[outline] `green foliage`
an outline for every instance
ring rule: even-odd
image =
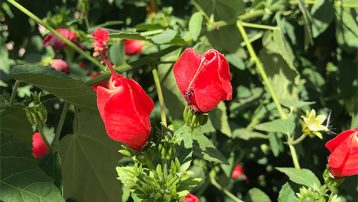
[[[79,108],[77,108],[75,112],[74,129],[73,133],[64,137],[61,141],[59,146],[62,163],[62,169],[64,192],[64,197],[80,201],[88,201],[92,200],[101,201],[117,201],[120,193],[120,185],[116,178],[115,168],[119,157],[118,150],[119,144],[110,140],[106,134],[102,121],[97,111]]]
[[[47,176],[38,166],[34,158],[28,155],[31,153],[26,149],[26,145],[9,135],[1,134],[0,157],[1,162],[0,167],[1,171],[0,182],[0,200],[12,202],[38,201],[53,202],[63,202],[65,201],[61,194],[61,192],[55,185],[52,179]]]
[[[252,188],[252,190],[251,188],[246,196],[244,201],[247,202],[271,202],[270,198],[262,191],[260,189],[256,188]]]
[[[317,188],[322,185],[321,184],[319,180],[312,171],[311,171],[307,169],[287,168],[276,168],[277,170],[286,174],[290,179],[292,181],[298,184],[303,185],[309,187],[315,187]]]

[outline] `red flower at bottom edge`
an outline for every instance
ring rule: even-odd
[[[107,89],[101,86],[97,86],[97,106],[105,126],[107,133],[111,139],[121,142],[133,149],[139,151],[146,143],[149,137],[151,129],[151,125],[149,117],[154,107],[154,103],[138,83],[134,80],[125,78],[120,75],[115,75],[110,78]]]
[[[327,142],[325,146],[331,153],[328,159],[328,166],[330,171],[333,176],[337,177],[341,177],[354,175],[358,175],[358,128],[353,129],[345,131],[339,134],[333,139]]]
[[[48,148],[44,142],[40,133],[37,132],[33,134],[32,139],[32,152],[33,156],[37,158],[41,158],[45,156],[48,151]]]
[[[189,193],[189,194],[186,195],[184,201],[185,202],[200,202],[199,198],[198,197],[194,195]]]

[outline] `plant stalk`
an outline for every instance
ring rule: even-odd
[[[66,116],[68,111],[69,105],[69,103],[67,102],[65,102],[63,108],[58,124],[56,130],[54,141],[55,142],[57,143],[59,141],[62,130]]]
[[[152,72],[153,76],[157,91],[159,101],[160,105],[161,113],[161,121],[163,125],[163,126],[167,127],[166,110],[164,99],[164,98],[161,87],[157,70],[156,68],[153,68]]]
[[[17,80],[16,80],[14,85],[13,88],[13,89],[10,100],[10,106],[12,106],[15,100],[16,95],[17,93],[17,89],[19,86],[21,82]]]

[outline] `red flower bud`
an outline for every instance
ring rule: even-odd
[[[141,53],[142,50],[144,46],[144,42],[140,40],[125,40],[124,43],[124,48],[126,55],[133,55]]]
[[[353,129],[345,131],[339,134],[333,139],[327,142],[325,146],[331,153],[328,159],[328,166],[330,171],[333,176],[337,177],[341,177],[354,175],[358,175],[358,128]]]
[[[57,71],[63,72],[65,73],[69,73],[70,69],[69,70],[69,66],[67,62],[61,59],[56,59],[52,60],[51,68],[52,67]]]
[[[59,50],[63,49],[66,45],[66,43],[60,39],[54,34],[53,33],[49,33],[45,38],[42,43],[46,46],[50,46],[55,50]],[[76,40],[75,42],[76,34],[76,33],[64,28],[60,28],[56,29],[56,31],[69,40],[77,44]]]
[[[189,194],[186,195],[184,201],[185,202],[200,202],[199,198],[198,197],[194,195],[189,193]]]
[[[216,108],[216,107],[220,101],[232,99],[232,87],[230,81],[231,77],[228,63],[224,56],[214,49],[209,50],[202,55],[201,57],[194,49],[190,48],[185,50],[185,51],[174,65],[174,75],[180,91],[192,109],[198,112],[207,112]]]
[[[111,77],[107,88],[100,86],[97,87],[97,105],[108,135],[112,139],[123,143],[135,150],[139,151],[146,143],[149,137],[151,129],[151,125],[149,117],[154,107],[154,103],[138,83],[134,80],[125,78],[120,75],[116,75]]]
[[[237,164],[239,165],[236,165],[232,173],[232,179],[240,179],[238,178],[242,179],[247,180],[247,176],[246,176],[242,167],[240,166],[242,165]]]
[[[32,152],[33,156],[37,158],[41,158],[45,156],[48,151],[48,148],[44,142],[40,133],[36,132],[35,132],[32,137]]]
[[[92,90],[97,91],[97,87],[101,86],[105,88],[107,88],[108,82],[107,80],[104,80],[92,86]],[[95,78],[99,76],[101,74],[97,73],[92,73],[91,76],[93,78]]]

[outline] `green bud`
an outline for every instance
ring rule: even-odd
[[[183,115],[184,120],[189,127],[193,128],[193,129],[206,124],[208,120],[208,114],[206,113],[195,112],[195,111],[191,109],[187,106],[184,110]]]
[[[132,157],[133,156],[131,152],[130,151],[125,149],[121,149],[120,151],[119,149],[119,153],[120,153],[125,156],[130,157]]]
[[[47,111],[44,105],[41,103],[40,98],[40,94],[34,93],[36,94],[32,94],[31,97],[26,101],[29,103],[27,107],[24,108],[26,113],[26,116],[28,120],[31,124],[38,125],[44,124],[46,122],[47,118]]]
[[[330,174],[330,172],[328,168],[326,168],[323,174],[323,178],[325,182],[325,183],[330,191],[333,193],[337,193],[338,191],[339,186],[341,185],[344,179],[345,178],[336,178]]]

